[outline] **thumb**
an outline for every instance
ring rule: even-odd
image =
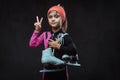
[[[59,39],[55,38],[55,41],[59,43]]]

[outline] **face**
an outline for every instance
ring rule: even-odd
[[[61,17],[59,13],[55,11],[51,11],[48,15],[48,21],[49,23],[52,28],[60,28],[60,25]]]

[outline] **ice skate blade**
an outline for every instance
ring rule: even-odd
[[[74,66],[82,66],[80,64],[76,63],[66,63],[67,65]]]
[[[59,63],[54,64],[54,66],[57,66],[55,67],[60,66],[65,66],[67,64],[65,62],[63,63],[57,64]],[[47,63],[43,63],[42,62],[43,66],[48,66],[49,65],[53,66],[53,64]]]
[[[54,69],[50,70],[51,69],[47,70],[49,69],[40,70],[40,72],[55,72],[64,70],[66,68],[61,68],[63,69],[56,69],[52,70]]]

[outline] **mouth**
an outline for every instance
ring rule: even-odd
[[[51,22],[51,24],[55,24],[57,22]]]
[[[51,23],[53,25],[57,23]]]

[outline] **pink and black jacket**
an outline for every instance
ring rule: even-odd
[[[30,47],[36,47],[40,45],[42,43],[44,43],[44,47],[45,49],[49,47],[48,42],[49,38],[50,39],[56,40],[54,39],[57,38],[59,33],[65,33],[61,30],[57,31],[59,32],[54,33],[51,31],[40,33],[36,31],[34,31],[31,37],[29,44]],[[60,47],[60,50],[55,49],[54,55],[58,58],[62,59],[62,55],[65,54],[72,55],[76,55],[77,51],[76,47],[74,43],[69,35],[65,35],[67,36],[64,36],[63,40],[64,38],[64,45],[63,43]],[[47,75],[52,74],[50,73],[43,73],[43,77],[42,80],[49,80],[52,78]],[[67,75],[63,76],[67,78],[65,79],[61,79],[64,80],[68,80],[68,70],[66,65],[66,70],[64,71],[63,72]],[[58,74],[60,73],[60,75],[64,73],[58,72],[55,73],[55,74],[59,73]],[[59,80],[59,79],[60,78],[56,79]],[[54,79],[53,77],[52,80]],[[52,68],[51,66],[50,68]]]

